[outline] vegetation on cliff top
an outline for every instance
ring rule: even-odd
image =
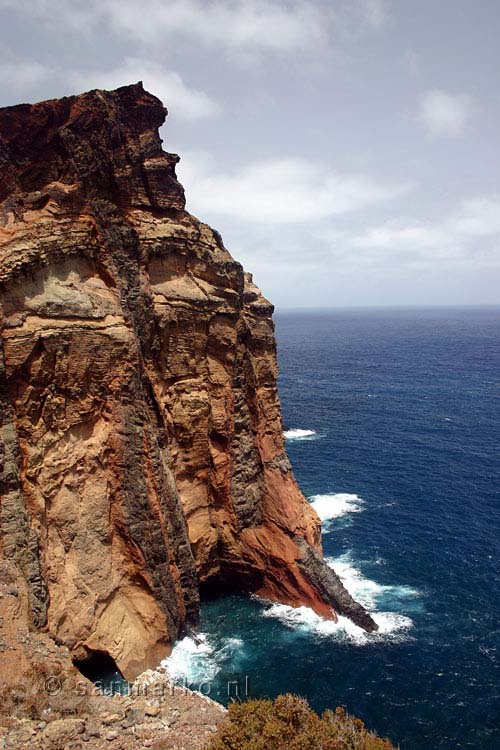
[[[279,696],[274,700],[252,700],[242,703],[232,703],[229,708],[228,719],[219,728],[217,735],[209,746],[209,750],[390,750],[394,746],[389,740],[380,738],[365,727],[362,721],[347,714],[343,708],[338,708],[334,711],[326,710],[321,717],[311,709],[306,700],[295,695],[288,694]]]

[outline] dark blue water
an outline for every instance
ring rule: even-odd
[[[204,604],[202,629],[208,634],[207,654],[177,653],[177,660],[188,672],[215,679],[212,695],[224,700],[228,680],[249,678],[248,689],[253,696],[272,696],[288,690],[306,696],[317,710],[341,704],[406,750],[471,748],[485,750],[500,749],[500,554],[500,309],[423,309],[283,313],[276,316],[280,367],[280,391],[285,425],[317,432],[309,439],[288,441],[287,447],[299,483],[307,496],[323,495],[322,509],[333,503],[340,514],[325,524],[324,553],[335,558],[347,582],[379,615],[384,633],[373,640],[347,630],[325,632],[318,623],[261,602],[234,597]],[[356,495],[348,501],[343,515],[341,493]]]

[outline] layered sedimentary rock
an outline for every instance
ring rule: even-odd
[[[282,603],[310,606],[326,618],[346,613],[370,631],[377,625],[351,598],[321,558],[320,521],[298,489],[285,452],[276,382],[277,372],[272,307],[224,246],[219,234],[185,211],[184,192],[175,175],[177,156],[163,152],[158,131],[167,114],[160,101],[137,84],[111,92],[95,91],[79,96],[0,110],[0,258],[1,350],[0,553],[21,568],[28,586],[33,626],[46,629],[80,661],[96,651],[109,654],[129,678],[159,662],[185,627],[196,623],[200,588],[250,590]]]

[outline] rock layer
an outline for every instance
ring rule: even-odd
[[[276,382],[277,370],[272,307],[224,246],[219,234],[185,211],[184,192],[175,175],[177,156],[163,152],[158,131],[167,114],[161,102],[137,84],[111,92],[95,91],[79,96],[0,110],[0,256],[1,351],[0,553],[22,569],[28,587],[33,625],[46,629],[79,660],[96,651],[109,653],[127,678],[157,664],[186,626],[197,622],[200,589],[245,589],[286,604],[309,606],[324,617],[335,618],[340,608],[370,631],[377,625],[344,591],[339,600],[338,580],[321,559],[320,522],[296,484],[285,452]]]

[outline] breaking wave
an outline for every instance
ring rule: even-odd
[[[289,429],[284,432],[284,436],[286,440],[295,440],[293,441],[302,440],[309,440],[318,438],[318,433],[313,430],[294,428],[296,429]]]
[[[243,641],[239,638],[223,638],[218,642],[208,634],[200,633],[193,637],[187,636],[177,642],[174,647],[170,656],[162,661],[161,664],[174,682],[181,683],[196,690],[201,683],[213,681],[226,664],[234,665],[243,646]]]
[[[409,601],[420,598],[420,592],[408,586],[402,585],[383,585],[365,576],[355,565],[352,558],[352,554],[348,552],[336,558],[325,558],[328,565],[333,568],[342,581],[343,585],[355,599],[371,612],[375,612],[382,607],[389,604],[398,608]]]
[[[358,647],[384,643],[398,643],[410,639],[414,621],[407,614],[422,606],[420,592],[405,585],[383,585],[363,574],[352,558],[352,553],[347,553],[335,558],[326,558],[327,563],[334,569],[351,595],[369,610],[379,629],[376,633],[369,634],[345,617],[340,616],[337,622],[325,620],[308,607],[294,608],[286,605],[268,602],[256,597],[252,597],[258,604],[257,622],[260,617],[278,620],[291,631],[314,638],[327,639]],[[204,693],[208,684],[217,685],[224,675],[237,673],[253,646],[237,637],[221,637],[216,633],[209,632],[185,637],[177,642],[170,656],[162,662],[173,682]]]
[[[327,521],[352,513],[364,511],[364,500],[355,494],[341,493],[333,493],[329,494],[320,494],[312,496],[308,499],[322,521]]]
[[[305,607],[295,608],[280,604],[272,604],[262,613],[266,617],[276,618],[289,627],[307,633],[312,633],[318,636],[327,637],[361,646],[382,642],[400,642],[408,639],[413,623],[412,619],[398,611],[387,611],[383,608],[388,604],[396,608],[403,607],[408,599],[414,599],[420,596],[419,592],[407,586],[393,586],[383,585],[363,575],[359,569],[355,567],[349,554],[345,554],[337,558],[328,558],[327,563],[337,572],[345,587],[353,597],[369,610],[379,629],[376,633],[369,634],[345,617],[339,616],[338,621],[334,622],[323,619],[312,610]]]
[[[322,618],[310,609],[305,607],[294,608],[286,605],[278,604],[273,604],[262,614],[266,617],[273,617],[278,619],[286,626],[319,636],[332,638],[357,645],[363,645],[383,641],[399,642],[407,639],[407,632],[414,624],[409,617],[393,612],[372,613],[373,618],[379,626],[377,633],[369,634],[345,617],[340,615],[337,622],[328,621]]]

